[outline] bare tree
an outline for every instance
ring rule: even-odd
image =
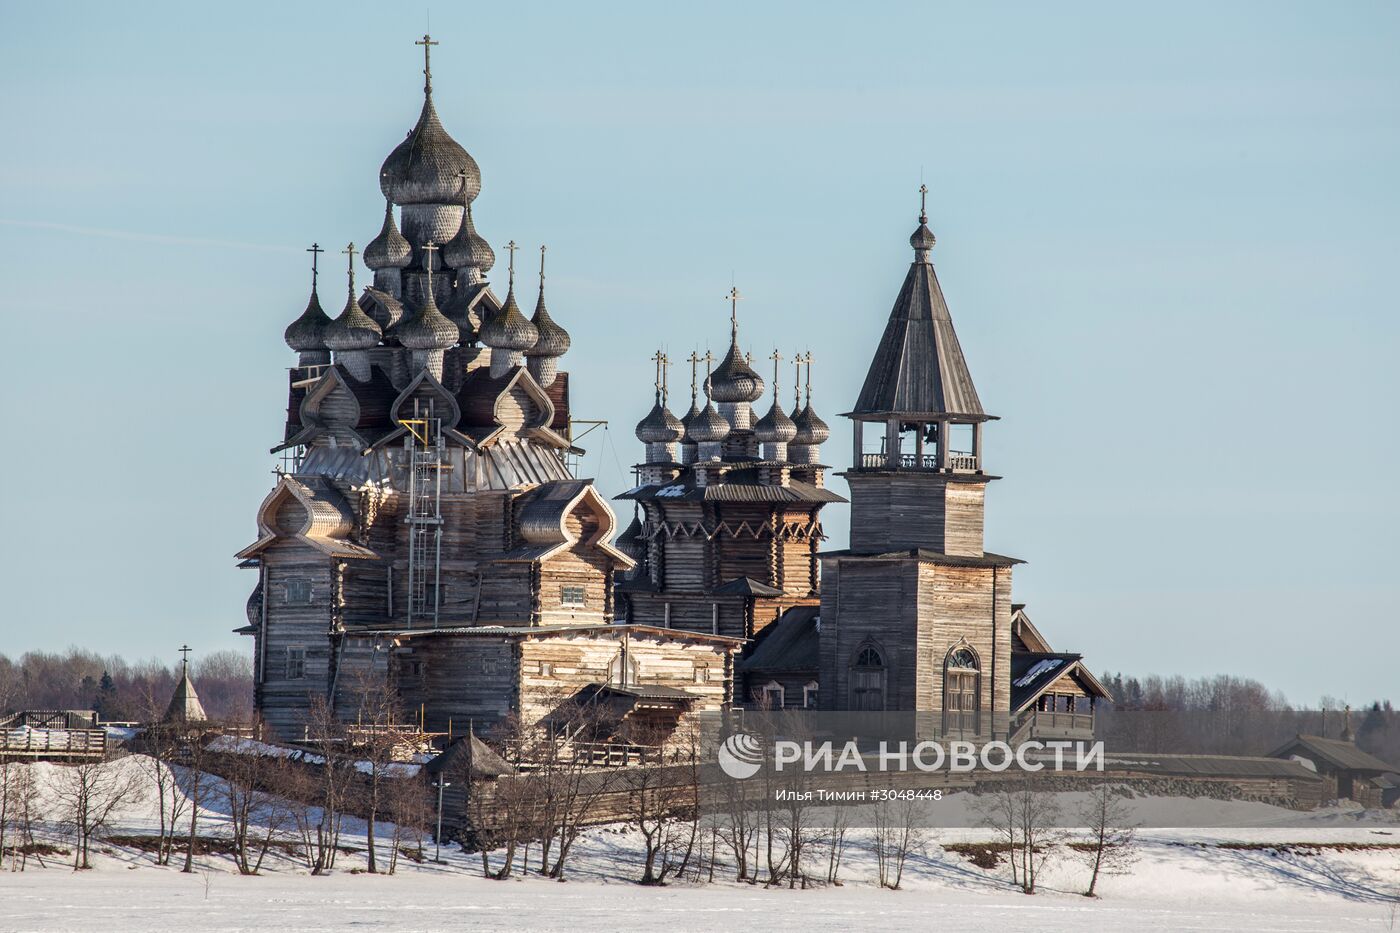
[[[179,790],[187,802],[189,816],[184,861],[181,871],[185,873],[194,873],[194,857],[198,843],[198,825],[200,809],[211,782],[205,771],[208,765],[206,737],[198,726],[188,726],[179,733],[185,765],[175,772]],[[172,825],[172,844],[175,830]]]
[[[1054,795],[1039,788],[1030,780],[1006,785],[992,794],[984,807],[984,820],[1000,834],[1007,846],[1013,884],[1018,884],[1026,895],[1036,893],[1037,880],[1044,866],[1051,857],[1062,834],[1055,827],[1060,811]]]
[[[357,682],[358,711],[351,752],[364,765],[359,769],[367,773],[359,794],[366,823],[367,872],[377,874],[376,830],[384,800],[386,783],[390,780],[396,764],[395,755],[400,744],[400,704],[398,694],[389,683],[386,675],[372,671],[361,671]]]
[[[234,861],[241,875],[254,875],[259,872],[265,858],[289,814],[278,791],[287,785],[281,776],[289,766],[284,758],[249,754],[231,754],[223,771],[223,789],[232,835]]]
[[[32,765],[12,763],[9,780],[11,835],[11,871],[23,871],[34,842],[34,827],[38,819],[41,792]],[[3,848],[0,848],[0,865],[3,865]]]
[[[878,886],[898,890],[909,857],[922,851],[926,840],[926,832],[919,824],[920,811],[917,799],[909,797],[892,797],[880,801],[873,807],[874,825],[873,845],[875,850]]]
[[[1135,831],[1129,822],[1129,809],[1125,799],[1108,783],[1099,783],[1094,786],[1089,797],[1079,811],[1079,816],[1088,830],[1088,843],[1075,849],[1085,858],[1091,870],[1089,885],[1083,894],[1088,897],[1094,897],[1100,874],[1125,874],[1137,857]]]
[[[402,777],[387,780],[384,791],[384,799],[388,815],[393,823],[390,858],[387,870],[390,875],[395,873],[399,856],[411,843],[416,861],[422,861],[424,837],[432,815],[428,796],[423,785],[417,780]]]
[[[828,861],[826,879],[829,884],[840,886],[839,874],[845,851],[850,814],[848,808],[838,804],[832,807],[832,823],[827,837]]]
[[[74,835],[74,871],[90,869],[90,841],[108,826],[116,810],[125,803],[135,803],[142,800],[144,789],[138,775],[125,767],[120,760],[75,763],[60,769],[54,789],[63,822]]]

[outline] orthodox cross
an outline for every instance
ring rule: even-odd
[[[669,370],[670,360],[668,354],[660,353],[661,371],[661,391],[663,403],[669,398]]]
[[[509,252],[509,288],[513,290],[514,268],[514,264],[515,252],[518,247],[513,239],[506,245]]]
[[[921,196],[921,206],[920,223],[927,223],[926,204],[926,197],[928,190],[927,186],[925,184],[921,184],[919,191]]]
[[[707,382],[709,376],[714,358],[713,354],[707,349],[707,351],[703,359],[707,367]]]
[[[769,358],[774,362],[774,377],[773,386],[775,403],[776,403],[779,384],[779,365],[782,359],[776,347]]]
[[[800,352],[795,352],[793,359],[795,369],[794,386],[794,413],[800,407],[802,399],[801,396],[802,369],[803,359]]]
[[[725,297],[731,301],[731,329],[733,334],[737,334],[737,302],[743,299],[737,288],[732,286],[730,291]]]
[[[697,397],[697,370],[698,364],[702,358],[693,350],[688,359],[691,364],[692,371],[691,382],[691,399],[693,407]]]
[[[313,254],[313,292],[316,288],[318,273],[318,260],[319,256],[324,250],[320,248],[318,243],[313,243],[313,246],[306,251]]]
[[[811,384],[811,366],[814,359],[813,355],[810,350],[805,353],[804,361],[806,366],[806,380],[805,385],[806,403],[810,408]]]
[[[430,55],[431,47],[440,44],[440,43],[431,39],[429,34],[425,33],[422,40],[416,41],[414,45],[420,45],[424,47],[425,63],[424,73],[425,77],[425,94],[431,94],[431,84]]]
[[[661,350],[659,348],[651,359],[655,362],[655,370],[654,387],[659,401],[661,390],[661,377],[662,363],[665,358]]]
[[[433,272],[433,254],[440,249],[431,239],[427,244],[422,247],[422,251],[426,254],[425,258],[426,264],[426,272],[430,278]],[[428,288],[431,293],[431,279],[428,284]]]
[[[470,200],[467,193],[467,180],[468,174],[466,170],[462,169],[456,174],[461,180],[463,200],[464,208],[469,208],[469,204]]]
[[[540,288],[542,294],[543,293],[545,273],[545,261],[546,245],[541,244],[540,249]]]
[[[186,671],[188,667],[188,656],[192,649],[187,645],[183,645],[179,650],[182,655],[182,666]]]
[[[348,255],[348,283],[349,293],[353,298],[354,292],[354,257],[358,251],[352,241],[341,253]]]

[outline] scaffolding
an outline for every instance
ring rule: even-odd
[[[405,439],[408,481],[408,510],[405,521],[408,526],[408,575],[407,624],[410,628],[431,616],[432,627],[437,629],[439,622],[441,546],[442,537],[441,494],[443,472],[451,469],[440,427],[431,399],[423,406],[415,399],[414,417],[400,422],[409,432]]]

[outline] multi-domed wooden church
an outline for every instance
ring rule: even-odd
[[[546,309],[543,247],[534,312],[528,318],[516,300],[516,247],[510,243],[504,299],[489,281],[497,256],[477,229],[471,206],[482,186],[478,164],[443,128],[433,102],[429,37],[424,36],[424,101],[418,121],[382,165],[383,225],[361,251],[349,245],[344,307],[332,318],[319,300],[319,247],[313,246],[311,299],[284,334],[297,359],[289,374],[282,472],[257,513],[258,538],[237,556],[259,575],[243,629],[255,646],[255,709],[283,738],[297,739],[319,701],[352,718],[365,684],[387,681],[430,732],[540,718],[569,697],[597,697],[624,723],[665,730],[686,713],[735,706],[940,711],[947,732],[967,735],[1083,733],[1104,691],[1075,655],[1054,652],[1011,598],[1012,560],[983,550],[983,427],[987,423],[931,265],[934,238],[921,215],[911,266],[853,409],[850,549],[822,551],[821,508],[847,500],[829,489],[820,452],[831,431],[811,406],[811,358],[792,360],[793,411],[778,397],[784,360],[774,351],[771,404],[756,418],[768,387],[741,345],[737,303],[732,306],[729,349],[719,362],[690,355],[690,409],[679,419],[669,409],[668,361],[658,353],[654,406],[636,428],[646,450],[635,487],[617,498],[631,502],[634,522],[618,536],[615,512],[591,480],[572,476],[567,330]],[[357,289],[355,255],[373,272],[373,283]]]

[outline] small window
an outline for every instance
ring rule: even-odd
[[[407,659],[403,659],[400,663],[400,670],[401,676],[408,678],[421,678],[425,672],[425,662],[421,660]]]
[[[305,679],[305,670],[306,648],[298,646],[299,647],[287,647],[286,652],[285,678],[291,680]]]
[[[762,687],[759,696],[761,706],[766,709],[773,710],[779,710],[784,709],[785,691],[781,684],[772,681]]]
[[[709,668],[704,666],[696,666],[693,673],[694,683],[699,684],[703,684],[709,682]]]
[[[561,587],[560,595],[561,605],[565,607],[576,608],[586,608],[586,588],[581,585],[567,585]]]
[[[309,581],[302,579],[290,579],[284,583],[285,603],[289,605],[306,605],[312,603],[312,587]]]
[[[481,657],[481,673],[488,675],[493,675],[497,673],[497,658]]]
[[[815,709],[817,705],[819,693],[819,684],[815,681],[811,681],[806,684],[803,689],[803,707],[806,709]]]
[[[555,671],[551,662],[541,661],[539,664],[539,673],[543,676],[552,676]]]

